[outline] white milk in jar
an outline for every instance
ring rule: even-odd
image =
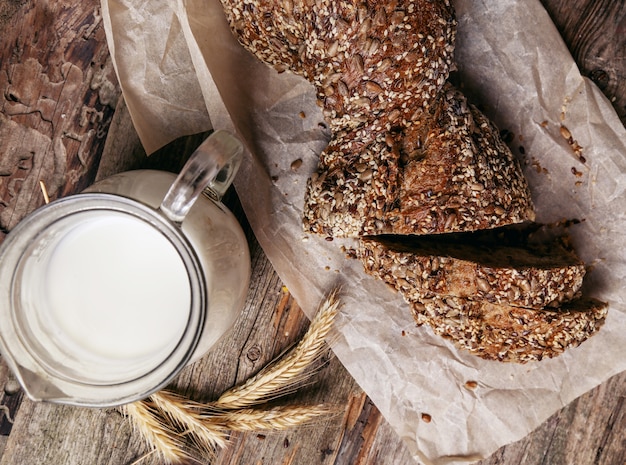
[[[49,313],[49,323],[56,326],[55,330],[85,356],[97,358],[139,359],[170,351],[180,338],[187,324],[190,302],[189,280],[183,263],[177,251],[166,237],[142,220],[123,213],[108,212],[87,215],[89,220],[82,221],[69,230],[50,253],[45,268],[43,297]]]
[[[34,341],[39,341],[53,363],[46,360],[47,356],[39,356],[40,362],[56,373],[63,366],[64,376],[80,381],[121,383],[152,370],[171,354],[180,342],[189,324],[192,298],[189,272],[177,248],[166,235],[143,218],[119,211],[96,210],[75,213],[56,223],[56,231],[47,238],[33,241],[29,260],[24,260],[24,275],[29,277],[22,285],[20,299],[27,311],[24,326]]]

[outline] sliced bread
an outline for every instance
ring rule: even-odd
[[[521,307],[538,308],[557,305],[562,302],[571,300],[579,293],[586,271],[583,262],[563,245],[558,239],[542,244],[511,243],[505,235],[476,233],[468,234],[442,235],[433,237],[398,236],[362,238],[359,243],[358,255],[362,262],[366,272],[381,279],[399,291],[410,301],[417,301],[438,296],[451,296]]]
[[[606,303],[590,298],[581,298],[563,304],[557,309],[531,309],[503,304],[457,298],[446,298],[437,297],[419,302],[411,302],[411,308],[417,325],[428,324],[436,334],[451,339],[457,346],[485,359],[507,362],[525,363],[554,357],[563,353],[565,349],[578,346],[596,332],[604,322],[608,307]]]

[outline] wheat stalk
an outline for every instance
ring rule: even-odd
[[[39,181],[41,191],[44,199],[45,204],[51,203],[50,202],[50,200],[46,185],[45,186],[45,182],[42,180]]]
[[[143,400],[124,406],[123,410],[153,449],[159,453],[165,463],[179,464],[192,458],[185,449],[185,439],[212,458],[217,450],[227,445],[227,431],[281,430],[308,422],[322,415],[333,413],[333,409],[325,405],[309,406],[292,406],[255,409],[250,407],[261,405],[269,399],[283,395],[292,390],[306,378],[302,376],[303,371],[322,354],[325,340],[339,311],[340,305],[336,289],[325,299],[302,339],[294,348],[273,361],[256,375],[241,385],[230,389],[221,395],[217,401],[206,403],[199,403],[168,391],[160,391]]]
[[[275,407],[267,409],[245,409],[230,411],[220,415],[219,421],[223,422],[224,428],[234,431],[245,432],[262,430],[271,431],[275,431],[282,430],[307,423],[320,416],[335,413],[333,407],[322,405],[311,406],[307,405],[305,406],[293,406]]]
[[[161,457],[164,462],[172,464],[181,464],[191,457],[184,449],[184,444],[176,433],[170,429],[150,407],[149,403],[145,401],[139,401],[122,406],[122,411],[131,421],[134,428],[144,439],[152,451],[156,451]]]
[[[279,393],[289,389],[302,380],[301,373],[314,361],[320,356],[324,345],[324,341],[330,330],[340,307],[340,302],[337,296],[338,291],[334,290],[323,302],[305,334],[299,343],[284,356],[272,362],[257,374],[241,385],[230,389],[224,393],[213,404],[216,408],[229,409],[246,408],[260,403]]]

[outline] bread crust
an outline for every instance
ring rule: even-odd
[[[581,289],[586,271],[583,262],[557,238],[550,241],[532,242],[529,231],[521,229],[432,237],[369,237],[360,239],[357,254],[367,273],[382,280],[402,295],[409,304],[416,323],[430,326],[435,333],[450,339],[460,348],[486,359],[522,363],[558,356],[567,348],[577,346],[595,333],[605,321],[608,305],[595,299],[581,297]]]
[[[332,130],[338,130],[357,127],[377,114],[394,112],[405,118],[432,102],[445,82],[452,66],[456,24],[453,9],[449,1],[398,1],[380,2],[376,0],[221,0],[230,26],[240,43],[262,61],[282,71],[289,70],[306,78],[316,87],[319,101]],[[409,98],[418,105],[411,108],[401,103]]]
[[[313,233],[337,237],[355,237],[371,234],[426,234],[491,228],[533,219],[534,213],[529,191],[519,165],[499,136],[497,129],[447,81],[453,62],[456,21],[453,8],[448,1],[395,1],[387,2],[346,0],[335,2],[324,0],[222,0],[230,25],[239,41],[261,60],[275,67],[302,75],[314,85],[333,139],[320,157],[319,168],[308,184],[303,219],[305,229]]]
[[[411,309],[417,325],[427,324],[437,334],[453,341],[455,345],[485,359],[506,362],[526,363],[560,355],[568,348],[576,347],[597,332],[605,320],[608,308],[606,303],[590,298],[582,298],[562,304],[558,309],[544,309],[540,310],[468,299],[435,297],[418,302],[411,302]]]

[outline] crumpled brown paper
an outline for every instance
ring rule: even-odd
[[[148,153],[177,136],[212,128],[236,131],[245,142],[249,153],[234,183],[256,236],[278,273],[309,317],[324,294],[338,284],[343,284],[344,309],[339,322],[335,353],[406,443],[418,461],[428,464],[457,464],[475,461],[528,434],[560,407],[626,368],[626,308],[622,286],[626,272],[626,249],[624,245],[626,170],[626,132],[610,105],[596,87],[582,77],[543,7],[537,0],[488,2],[455,1],[459,27],[456,55],[464,90],[499,126],[513,132],[534,197],[540,223],[574,218],[582,221],[569,229],[580,255],[593,269],[586,286],[589,293],[610,303],[609,318],[599,334],[556,359],[522,365],[489,362],[460,351],[425,328],[416,328],[406,304],[383,284],[365,275],[359,262],[346,258],[342,247],[353,247],[352,240],[327,240],[303,233],[300,220],[306,182],[329,138],[311,86],[297,76],[276,73],[243,50],[231,36],[218,0],[102,0],[103,16],[113,59],[135,126]],[[567,127],[578,146],[583,146],[584,164],[562,133],[561,126]],[[430,414],[432,422],[423,422],[422,413]],[[474,388],[465,387],[468,380],[477,382]]]

